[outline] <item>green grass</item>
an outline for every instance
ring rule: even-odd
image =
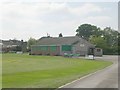
[[[102,61],[92,60],[87,60],[72,58],[67,58],[56,56],[35,56],[24,54],[3,54],[2,57],[2,65],[3,75],[2,84],[3,88],[56,88],[64,84],[88,74],[95,71],[103,68],[112,64],[111,62]]]

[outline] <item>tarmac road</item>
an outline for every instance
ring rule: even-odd
[[[96,61],[97,60],[99,59],[100,60],[112,61],[113,63],[112,65],[102,70],[100,70],[93,74],[89,75],[86,77],[84,77],[75,81],[65,85],[59,88],[118,88],[118,56],[112,56],[106,55],[100,58],[101,57],[95,57]]]

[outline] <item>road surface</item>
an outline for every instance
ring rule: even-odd
[[[112,65],[102,70],[100,70],[93,74],[89,75],[88,76],[84,78],[84,77],[81,79],[79,79],[75,81],[60,87],[61,88],[118,88],[118,56],[110,56],[106,55],[101,58],[97,57],[96,58],[96,59],[103,60],[112,61],[113,63]]]

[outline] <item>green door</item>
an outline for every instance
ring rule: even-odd
[[[70,45],[62,45],[62,51],[72,51],[72,46]]]

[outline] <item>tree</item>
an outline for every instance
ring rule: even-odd
[[[96,28],[98,27],[90,24],[83,24],[81,25],[80,25],[76,31],[78,33],[76,35],[81,37],[87,40],[89,40],[89,39],[91,35],[95,35],[100,36],[99,34],[102,34],[98,31],[100,31],[100,28]]]
[[[28,49],[29,51],[31,49],[31,45],[35,45],[37,41],[36,39],[30,37],[30,38],[27,43]]]
[[[105,42],[107,42],[105,38],[100,36],[93,36],[90,38],[90,42],[96,46],[97,47],[102,48],[106,48],[107,47],[107,43]]]
[[[102,34],[98,34],[102,36],[95,35],[91,35],[89,39],[91,43],[96,44],[96,46],[102,48],[104,52],[104,54],[118,54],[118,50],[119,52],[118,48],[119,48],[118,44],[119,36],[119,32],[114,30],[110,27],[105,27],[107,28],[103,28],[105,29],[103,30],[98,31]],[[103,37],[103,41],[102,39]]]
[[[119,38],[119,32],[114,30],[110,27],[106,27],[105,29],[104,27],[103,34],[107,41],[107,44],[109,47],[107,51],[109,51],[107,53],[111,52],[113,54],[118,54],[119,49],[118,51],[119,45],[118,47],[119,40],[118,42]]]
[[[63,37],[62,32],[61,34],[60,32],[59,37]]]
[[[112,27],[106,27],[105,29],[104,27],[103,34],[107,41],[107,44],[111,46],[111,47],[115,45],[118,45],[118,36],[119,32],[112,29],[110,28]]]

